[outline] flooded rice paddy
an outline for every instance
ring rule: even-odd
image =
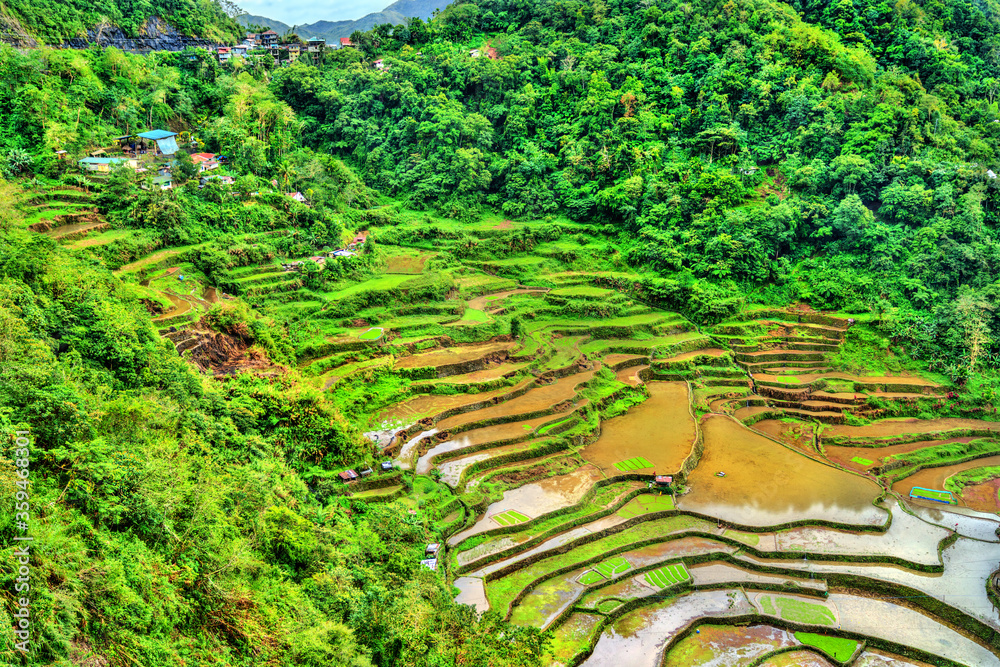
[[[888,517],[887,512],[873,506],[872,502],[879,492],[875,483],[806,457],[747,429],[731,418],[717,415],[707,415],[702,422],[705,446],[701,462],[688,478],[690,492],[678,499],[679,507],[738,524],[757,526],[777,525],[805,519],[821,519],[838,523],[858,525],[883,525]]]
[[[509,341],[493,342],[481,345],[476,345],[449,347],[429,352],[402,357],[396,361],[395,368],[410,368],[437,367],[463,363],[478,360],[488,355],[507,351],[513,348],[516,343]]]
[[[954,438],[943,440],[926,440],[882,447],[856,447],[825,445],[824,450],[828,459],[835,463],[860,471],[868,470],[881,464],[883,460],[888,457],[907,453],[927,447],[931,447],[954,443],[967,443],[978,438],[975,436],[960,438]]]
[[[458,604],[467,604],[475,607],[478,612],[482,613],[489,609],[489,604],[486,597],[484,583],[481,578],[471,577],[459,577],[454,580],[453,585],[459,589],[459,593],[455,600]]]
[[[659,667],[664,649],[670,639],[686,627],[700,618],[733,616],[754,613],[754,608],[739,590],[714,590],[695,592],[649,606],[628,614],[603,631],[592,653],[582,664],[588,667]]]
[[[932,489],[943,490],[946,479],[957,473],[974,468],[1000,466],[1000,455],[982,458],[957,464],[923,469],[893,484],[893,490],[905,497],[909,495],[911,489],[916,486]],[[996,503],[986,511],[995,511]],[[963,502],[960,496],[959,502]]]
[[[934,667],[928,663],[914,659],[892,655],[881,651],[873,650],[869,650],[862,653],[854,664],[854,667]]]
[[[461,413],[444,419],[437,423],[438,428],[446,430],[483,421],[502,419],[507,419],[516,415],[528,415],[544,411],[548,411],[562,403],[576,398],[578,385],[589,380],[593,377],[595,370],[591,370],[561,378],[551,383],[533,387],[525,393],[509,400],[473,411]],[[510,388],[504,391],[510,393]]]
[[[542,481],[529,484],[504,492],[502,500],[490,505],[483,517],[472,527],[456,535],[452,538],[456,544],[471,536],[496,527],[491,517],[497,513],[514,509],[533,517],[576,504],[593,485],[603,477],[599,469],[593,466],[584,466],[571,473],[549,478]]]
[[[635,457],[643,457],[653,464],[651,469],[643,472],[673,473],[678,471],[691,450],[697,435],[694,421],[689,411],[688,385],[683,382],[655,382],[648,385],[650,397],[642,403],[632,408],[625,414],[602,423],[601,437],[582,451],[582,458],[600,467],[607,476],[622,474],[614,464]]]
[[[439,395],[420,395],[394,405],[381,412],[373,421],[378,422],[389,420],[413,421],[426,416],[439,414],[448,410],[459,409],[502,397],[525,387],[531,383],[532,379],[526,379],[512,387],[505,387],[488,392],[473,394]]]
[[[511,422],[465,431],[433,447],[419,459],[416,468],[417,474],[428,474],[434,465],[434,457],[451,452],[481,446],[490,443],[504,444],[528,437],[538,429],[550,423],[557,422],[570,416],[577,408],[573,407],[561,413],[546,415],[523,421]]]
[[[845,436],[853,438],[880,437],[887,437],[918,433],[945,432],[960,429],[970,429],[1000,431],[1000,422],[987,422],[978,420],[954,418],[947,418],[927,420],[910,418],[883,420],[862,426],[832,425],[824,432],[824,436]]]
[[[803,649],[801,650],[791,651],[776,655],[759,663],[757,667],[833,667],[833,663],[828,661],[812,650]]]
[[[763,625],[754,625],[745,627],[705,624],[699,627],[697,633],[692,633],[670,648],[663,662],[663,667],[691,667],[695,665],[711,667],[730,667],[747,664],[777,649],[795,646],[799,643],[791,632],[771,626]]]
[[[1000,665],[1000,658],[981,645],[931,618],[909,608],[882,600],[832,592],[827,601],[838,609],[842,629],[851,632],[876,637],[919,649],[971,667],[995,667]]]

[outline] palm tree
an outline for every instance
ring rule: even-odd
[[[294,167],[290,164],[288,160],[282,160],[277,166],[277,170],[279,178],[279,182],[283,185],[286,192],[289,190],[291,181],[295,178],[296,174]]]

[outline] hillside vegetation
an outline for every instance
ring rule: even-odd
[[[32,654],[12,650],[16,562],[8,545],[0,558],[0,663],[20,665],[530,666],[583,660],[605,625],[643,603],[612,587],[638,576],[657,603],[696,584],[690,556],[637,553],[681,537],[718,536],[697,564],[722,556],[769,578],[770,621],[784,628],[786,608],[834,617],[779,594],[828,586],[780,568],[817,548],[845,567],[877,562],[941,576],[876,582],[880,569],[834,571],[829,587],[911,603],[948,627],[967,627],[975,659],[996,636],[982,558],[957,557],[959,574],[940,555],[963,537],[879,503],[891,484],[938,464],[966,465],[962,484],[992,483],[994,439],[1000,342],[997,152],[1000,37],[992,5],[962,1],[794,6],[776,1],[484,2],[452,4],[432,18],[353,34],[358,47],[329,52],[320,67],[235,58],[223,65],[206,50],[136,55],[116,50],[0,49],[0,235],[0,545],[18,537],[16,432],[29,431]],[[780,476],[814,514],[797,517],[808,547],[781,544],[771,523],[743,533],[741,518],[681,516],[701,491],[740,480],[734,464],[696,468],[706,423],[710,453],[770,464],[760,450],[824,476]],[[132,31],[154,14],[212,40],[232,28],[217,4],[155,1],[138,5],[4,5],[46,41],[59,41],[105,19]],[[152,127],[182,133],[168,191],[153,185],[159,163],[84,173],[76,160]],[[625,429],[624,447],[596,446],[603,424],[652,399],[647,379],[668,387],[671,450]],[[581,492],[561,505],[494,506],[523,485],[566,475]],[[488,614],[455,602],[454,580],[537,547],[540,558],[510,561],[489,573]],[[735,560],[739,545],[773,545],[776,567]],[[233,181],[205,180],[188,153],[224,154],[217,171]],[[676,497],[649,492],[651,466],[676,475]],[[576,591],[552,631],[550,602],[571,584]],[[766,506],[773,470],[745,475]],[[873,444],[911,446],[902,457],[846,450]],[[430,542],[445,545],[436,571],[420,565]],[[339,474],[372,466],[375,475],[344,485]],[[863,488],[840,515],[835,492]],[[931,434],[976,444],[934,449]],[[908,536],[878,541],[893,522]],[[981,530],[970,549],[995,549]],[[933,647],[914,652],[914,660],[938,660]],[[891,636],[874,648],[896,651]]]
[[[181,34],[229,44],[241,35],[241,29],[226,11],[223,5],[233,7],[232,3],[215,0],[151,0],[139,3],[125,0],[84,0],[70,3],[50,0],[8,0],[4,5],[4,11],[28,34],[47,44],[57,44],[72,38],[86,37],[87,29],[111,26],[121,28],[128,37],[141,36],[148,21],[153,18],[163,19]]]
[[[964,0],[938,4],[795,6],[767,0],[656,3],[636,9],[628,2],[453,3],[430,25],[382,26],[358,40],[362,52],[338,52],[324,74],[302,66],[277,72],[272,87],[306,119],[306,144],[351,158],[368,184],[413,205],[461,218],[489,206],[513,216],[565,213],[577,219],[605,223],[632,266],[647,266],[670,278],[670,290],[701,279],[746,298],[779,304],[801,299],[819,308],[896,310],[890,337],[957,378],[974,330],[1000,334],[994,278],[998,260],[996,217],[998,110],[997,22],[993,11]],[[377,56],[386,60],[386,71],[369,66]]]

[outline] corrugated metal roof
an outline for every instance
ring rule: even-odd
[[[151,131],[138,134],[137,136],[155,141],[156,140],[164,139],[175,136],[177,133],[157,129]]]
[[[130,158],[120,157],[101,158],[95,157],[88,157],[80,160],[79,163],[96,164],[110,164],[122,162],[129,162]]]

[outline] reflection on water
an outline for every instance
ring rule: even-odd
[[[598,466],[608,475],[622,474],[613,464],[641,455],[653,463],[653,467],[642,472],[676,473],[691,450],[696,436],[696,429],[688,408],[689,403],[687,383],[682,382],[653,382],[648,385],[650,396],[646,401],[633,407],[625,414],[603,423],[600,439],[583,450],[582,457]]]
[[[847,524],[883,525],[888,517],[886,512],[870,504],[880,491],[875,483],[808,458],[755,433],[728,417],[708,414],[702,423],[706,449],[699,464],[689,477],[690,492],[679,499],[679,507],[739,524],[762,526],[779,524],[802,519],[822,519]],[[725,477],[718,477],[717,472],[725,472]]]
[[[660,664],[661,653],[667,640],[698,618],[706,616],[723,616],[753,613],[754,609],[740,591],[717,590],[713,591],[700,591],[635,611],[625,616],[603,632],[590,657],[582,664],[588,667],[655,667]]]

